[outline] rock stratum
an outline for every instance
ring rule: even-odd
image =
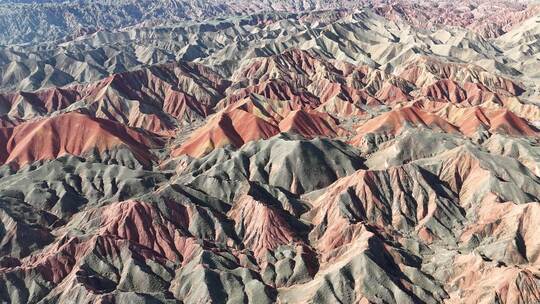
[[[6,1],[0,4],[0,93],[0,303],[540,303],[540,10],[538,4],[520,1],[338,1],[97,1]]]

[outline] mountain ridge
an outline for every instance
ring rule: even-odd
[[[540,29],[538,5],[525,1],[354,1],[285,0],[281,1],[134,1],[82,1],[0,4],[0,43],[8,44],[0,47],[0,302],[13,303],[534,303],[540,302],[540,244],[537,237],[540,224]]]

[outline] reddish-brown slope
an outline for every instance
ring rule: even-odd
[[[489,109],[478,107],[474,107],[461,111],[457,110],[459,114],[454,114],[455,118],[455,124],[459,127],[461,132],[466,135],[471,135],[480,129],[485,129],[493,133],[498,133],[516,136],[538,136],[538,130],[532,126],[524,119],[519,117],[512,112],[506,109]]]
[[[161,64],[141,69],[114,74],[101,80],[85,84],[72,85],[67,87],[45,89],[34,92],[20,92],[0,94],[0,108],[14,118],[28,120],[63,109],[76,102],[82,110],[94,116],[104,118],[122,123],[132,127],[142,128],[155,133],[170,133],[177,125],[181,125],[205,118],[212,112],[211,108],[223,97],[223,91],[230,84],[208,68],[198,64],[181,62],[179,63]]]
[[[256,257],[262,259],[268,250],[276,249],[280,245],[289,244],[297,239],[296,234],[294,230],[287,221],[284,211],[269,206],[264,203],[259,201],[248,195],[243,195],[235,204],[233,208],[229,211],[228,215],[236,224],[238,230],[243,231],[243,242],[249,249],[253,251]]]
[[[499,102],[499,97],[483,85],[479,83],[474,83],[466,82],[461,86],[455,81],[448,79],[443,79],[422,88],[422,95],[428,97],[449,101],[455,103],[464,103],[470,105],[479,105],[485,102],[491,101],[495,102]]]
[[[149,203],[134,201],[125,201],[108,206],[99,210],[101,221],[99,232],[100,235],[109,235],[135,243],[142,245],[153,250],[171,261],[181,260],[185,257],[185,253],[189,253],[189,248],[185,247],[189,242],[187,230],[189,225],[189,214],[185,207],[177,203],[168,203],[167,208],[172,217],[167,218],[156,208]]]
[[[190,138],[177,149],[174,150],[172,155],[177,156],[185,154],[195,157],[199,157],[217,148],[231,145],[237,148],[241,146],[246,142],[259,139],[265,139],[279,133],[278,127],[248,112],[239,109],[235,109],[229,112],[220,112],[210,119],[207,123],[192,134]]]
[[[229,145],[238,148],[247,142],[260,139],[266,139],[282,132],[290,132],[299,134],[307,138],[311,138],[319,136],[334,137],[343,135],[346,131],[338,126],[338,121],[329,114],[308,109],[304,110],[297,104],[269,99],[244,98],[230,105],[212,118],[203,126],[198,129],[177,149],[173,151],[173,156],[185,154],[196,157],[201,156],[215,149]],[[292,107],[301,109],[293,110]]]
[[[158,146],[159,139],[136,131],[114,122],[103,119],[93,118],[80,113],[71,112],[50,118],[46,118],[35,122],[24,123],[12,128],[0,128],[1,141],[5,143],[0,158],[0,163],[13,163],[20,166],[39,160],[52,159],[68,154],[75,155],[82,155],[87,152],[94,150],[102,152],[122,147],[128,148],[141,161],[146,162],[153,158],[147,149]]]
[[[307,138],[311,138],[319,136],[334,137],[340,135],[344,132],[338,125],[336,119],[325,113],[313,111],[308,111],[298,110],[292,112],[279,123],[279,129],[283,132],[291,132],[299,134]]]
[[[459,128],[460,132],[467,136],[472,136],[478,131],[485,130],[494,133],[504,134],[514,136],[538,136],[538,131],[536,127],[532,125],[525,119],[519,116],[510,110],[505,108],[488,108],[483,106],[463,107],[441,101],[437,101],[421,99],[415,102],[413,106],[423,109],[424,111],[433,113],[443,118],[454,125]]]
[[[458,103],[466,99],[466,95],[464,90],[455,82],[448,79],[443,79],[445,80],[440,80],[430,85],[423,88],[422,91],[423,95],[429,97],[433,97],[439,99],[445,99],[455,103]]]
[[[78,99],[81,95],[81,86],[73,86],[66,88],[59,88],[55,87],[41,90],[34,92],[26,92],[20,91],[20,92],[0,94],[0,103],[5,107],[11,107],[19,103],[25,102],[29,104],[39,113],[51,113],[65,108]]]
[[[175,123],[181,125],[203,119],[208,116],[213,105],[218,101],[225,86],[224,82],[218,79],[214,81],[203,78],[197,69],[197,65],[182,64],[164,64],[145,69],[115,74],[98,82],[89,85],[85,88],[86,92],[84,97],[88,104],[88,109],[93,115],[117,121],[133,127],[137,127],[158,133],[163,132],[167,133],[175,128]],[[218,76],[210,74],[206,76],[213,78]]]
[[[320,102],[318,98],[309,92],[296,88],[294,84],[279,80],[273,79],[275,80],[265,81],[255,85],[244,88],[242,88],[230,93],[225,106],[247,97],[251,94],[257,94],[273,100],[286,100],[291,101],[292,104],[299,104],[309,108],[314,108],[320,105]]]
[[[459,132],[457,128],[442,118],[438,116],[413,106],[414,107],[407,107],[387,112],[365,122],[356,130],[358,135],[352,142],[356,142],[362,136],[369,133],[379,133],[393,136],[400,133],[406,125],[413,127],[426,127],[439,130],[450,133],[455,133]]]
[[[540,303],[540,288],[538,285],[538,278],[540,274],[536,266],[530,266],[514,265],[507,267],[495,266],[496,262],[485,261],[479,254],[468,254],[456,257],[452,262],[453,268],[451,280],[449,284],[456,287],[459,292],[452,292],[447,302],[449,304],[472,303],[532,303]]]
[[[393,104],[399,102],[407,101],[413,98],[407,93],[405,89],[401,88],[398,86],[389,82],[385,82],[375,95],[376,99],[383,101],[387,104]]]

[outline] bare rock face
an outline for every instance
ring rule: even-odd
[[[24,1],[0,3],[0,186],[0,303],[13,303],[540,303],[540,122],[539,5],[525,1],[319,1],[238,1]]]

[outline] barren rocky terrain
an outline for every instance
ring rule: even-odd
[[[540,5],[530,1],[319,1],[315,0],[251,1],[131,1],[1,1],[0,6],[0,224],[0,303],[523,303],[540,303],[540,46]]]

